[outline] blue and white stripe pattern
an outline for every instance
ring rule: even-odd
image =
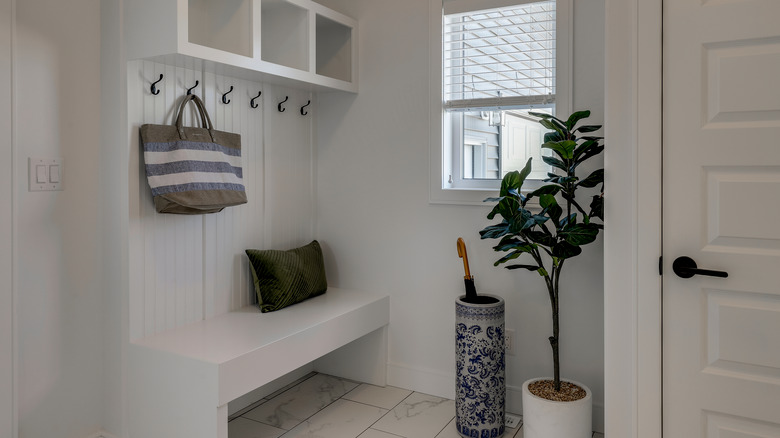
[[[169,193],[200,190],[217,190],[244,191],[240,149],[227,147],[214,143],[179,140],[171,142],[153,142],[144,144],[144,158],[148,180],[154,197]]]

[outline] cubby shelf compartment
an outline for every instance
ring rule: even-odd
[[[261,58],[270,63],[303,70],[309,70],[309,47],[310,43],[309,32],[309,10],[285,0],[263,0],[261,14],[262,23],[261,28]]]
[[[353,77],[352,66],[352,53],[353,41],[352,28],[323,15],[316,14],[316,74],[351,83]]]
[[[127,60],[149,59],[168,64],[191,67],[201,65],[206,68],[246,79],[263,81],[312,90],[338,90],[356,93],[358,89],[357,72],[357,21],[309,0],[132,0],[124,3]]]

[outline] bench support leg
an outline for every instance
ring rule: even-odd
[[[314,363],[315,371],[326,374],[379,386],[385,386],[387,382],[386,378],[387,368],[387,326],[384,326],[318,359]]]
[[[217,438],[228,438],[228,405],[224,405],[217,408]]]

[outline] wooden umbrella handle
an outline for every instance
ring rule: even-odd
[[[458,237],[457,244],[458,256],[463,259],[465,274],[464,279],[472,279],[470,272],[467,253],[465,243],[462,238]]]

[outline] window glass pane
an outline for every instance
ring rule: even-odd
[[[529,179],[545,179],[550,169],[542,160],[542,151],[540,147],[543,142],[545,130],[534,117],[528,116],[528,110],[496,110],[494,111],[475,111],[462,113],[462,128],[457,123],[455,129],[462,129],[461,175],[464,180],[478,179],[499,180],[509,171],[522,169],[529,157],[533,157],[533,169]],[[534,111],[552,113],[552,107],[534,109]]]

